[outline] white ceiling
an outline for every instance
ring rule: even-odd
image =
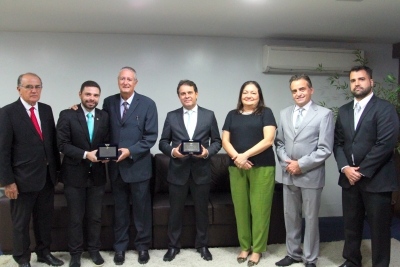
[[[400,0],[239,0],[85,0],[0,0],[0,31],[62,32],[100,33],[146,34],[187,35],[257,38],[328,41],[391,43],[400,42]]]

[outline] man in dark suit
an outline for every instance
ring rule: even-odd
[[[361,266],[362,256],[360,250],[364,221],[365,217],[371,229],[372,257],[372,266],[389,266],[390,258],[390,249],[391,199],[392,191],[398,190],[397,173],[394,161],[394,148],[397,142],[399,130],[399,121],[394,105],[373,95],[373,87],[372,70],[365,66],[358,66],[351,69],[350,74],[350,87],[355,100],[339,108],[335,131],[334,152],[340,173],[339,184],[342,188],[342,198],[345,240],[343,255],[346,261],[340,266]]]
[[[68,242],[69,250],[71,256],[70,267],[79,267],[81,264],[81,255],[83,251],[83,219],[86,212],[87,226],[87,241],[88,251],[91,258],[95,265],[100,266],[105,262],[99,252],[101,244],[100,240],[102,199],[105,191],[106,177],[106,173],[105,164],[97,159],[96,155],[97,149],[97,145],[109,142],[109,118],[107,113],[96,108],[100,97],[101,90],[99,85],[93,81],[87,81],[82,84],[79,93],[81,102],[77,110],[69,109],[61,111],[57,125],[57,129],[58,145],[60,150],[64,155],[61,168],[60,181],[64,183],[64,190],[69,212]]]
[[[5,194],[10,200],[11,215],[13,226],[13,258],[21,267],[29,267],[31,254],[30,248],[29,224],[32,215],[36,246],[35,250],[38,262],[43,262],[49,265],[62,266],[64,262],[56,258],[50,253],[51,234],[54,206],[54,187],[57,183],[56,174],[60,166],[60,157],[57,149],[55,124],[51,107],[39,102],[42,89],[42,81],[38,75],[31,73],[19,75],[17,89],[20,95],[18,100],[0,109],[0,182],[5,188]]]
[[[109,172],[115,204],[115,212],[114,227],[115,241],[114,246],[115,252],[114,261],[118,266],[125,262],[125,252],[128,246],[129,240],[130,210],[130,201],[132,205],[133,218],[137,233],[134,244],[139,255],[138,259],[139,263],[144,264],[148,262],[149,258],[148,250],[152,239],[152,217],[150,187],[150,179],[152,175],[152,166],[150,148],[155,144],[158,134],[158,122],[156,105],[151,99],[134,91],[137,82],[136,71],[130,67],[123,67],[118,76],[118,82],[120,93],[106,98],[102,109],[109,113],[110,127],[110,137],[111,143],[118,144],[120,155],[117,161],[110,161],[109,166]]]
[[[181,248],[180,241],[184,208],[189,189],[193,198],[195,208],[197,233],[195,247],[200,254],[202,258],[208,261],[212,260],[212,256],[207,247],[209,222],[208,213],[209,195],[211,179],[211,175],[210,158],[220,150],[221,146],[221,140],[216,119],[212,111],[202,108],[197,105],[198,90],[194,82],[187,80],[183,80],[178,83],[177,93],[183,107],[168,113],[165,122],[161,138],[159,144],[159,149],[166,155],[170,157],[170,161],[168,175],[169,188],[170,212],[168,226],[168,234],[170,241],[168,250],[163,259],[165,261],[172,261]],[[201,141],[201,154],[185,155],[180,152],[180,149],[182,140],[192,140]]]

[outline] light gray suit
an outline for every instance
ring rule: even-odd
[[[302,260],[307,263],[316,263],[319,252],[319,236],[318,215],[320,204],[320,200],[322,189],[325,183],[325,160],[332,154],[334,135],[334,126],[333,113],[329,109],[319,106],[312,102],[304,117],[296,134],[295,134],[293,122],[293,115],[295,104],[280,111],[280,121],[275,141],[277,157],[282,168],[282,179],[284,186],[284,210],[286,230],[287,232],[286,244],[289,256],[298,261]],[[286,170],[288,163],[284,160],[297,160],[302,174],[294,175],[289,174]],[[303,251],[302,252],[301,245],[302,211],[302,203],[306,222]]]

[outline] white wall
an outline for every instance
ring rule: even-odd
[[[90,79],[99,83],[102,88],[102,98],[118,92],[117,77],[120,67],[131,66],[136,68],[139,82],[135,90],[153,99],[157,103],[159,118],[159,133],[161,133],[165,117],[167,112],[181,106],[176,93],[176,87],[180,79],[191,79],[197,84],[199,91],[199,105],[214,111],[221,129],[226,115],[236,105],[240,87],[246,80],[257,80],[261,85],[266,103],[273,111],[278,122],[279,110],[291,104],[292,100],[289,92],[288,81],[291,75],[274,75],[262,73],[262,47],[266,44],[277,44],[356,48],[364,49],[370,60],[370,66],[375,69],[374,78],[379,79],[387,72],[398,73],[398,62],[391,58],[392,45],[374,44],[320,43],[255,39],[200,37],[104,34],[32,33],[0,32],[0,70],[1,92],[0,107],[16,100],[18,96],[16,89],[17,77],[24,72],[34,72],[42,78],[44,88],[42,92],[41,102],[51,104],[57,121],[59,112],[75,103],[79,103],[78,90],[83,82]],[[338,172],[332,155],[327,162],[327,174],[320,216],[340,216],[342,212],[340,188],[337,184]],[[313,99],[317,102],[324,101],[331,106],[340,105],[345,102],[334,89],[330,89],[324,76],[311,76],[315,91]],[[151,149],[152,153],[159,153],[158,143]],[[280,168],[277,166],[277,181],[281,180]]]

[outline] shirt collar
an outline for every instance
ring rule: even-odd
[[[198,109],[198,105],[196,103],[196,106],[192,109],[191,110],[195,113],[197,113]],[[184,114],[187,113],[188,110],[187,109],[183,107],[183,112]]]
[[[296,104],[293,112],[295,112],[299,110],[301,108],[303,108],[305,112],[306,111],[307,111],[310,107],[312,103],[312,101],[309,101],[307,104],[302,107],[300,107],[297,105]]]
[[[85,117],[86,117],[89,112],[89,111],[86,110],[86,109],[82,104],[81,102],[81,107],[84,113]],[[95,116],[95,110],[94,108],[91,112],[93,115],[94,118]]]
[[[20,97],[20,99],[23,105],[28,112],[32,106],[29,104],[24,100]],[[33,107],[36,108],[34,109],[38,111],[38,104],[37,101]]]
[[[353,108],[354,110],[356,103],[360,103],[359,104],[362,109],[365,108],[365,107],[371,99],[374,94],[373,95],[373,91],[370,95],[364,98],[360,101],[356,101],[358,100],[354,99]]]
[[[122,106],[124,102],[127,102],[129,106],[130,106],[133,99],[135,95],[135,91],[127,100],[124,100],[120,95],[120,106]]]

